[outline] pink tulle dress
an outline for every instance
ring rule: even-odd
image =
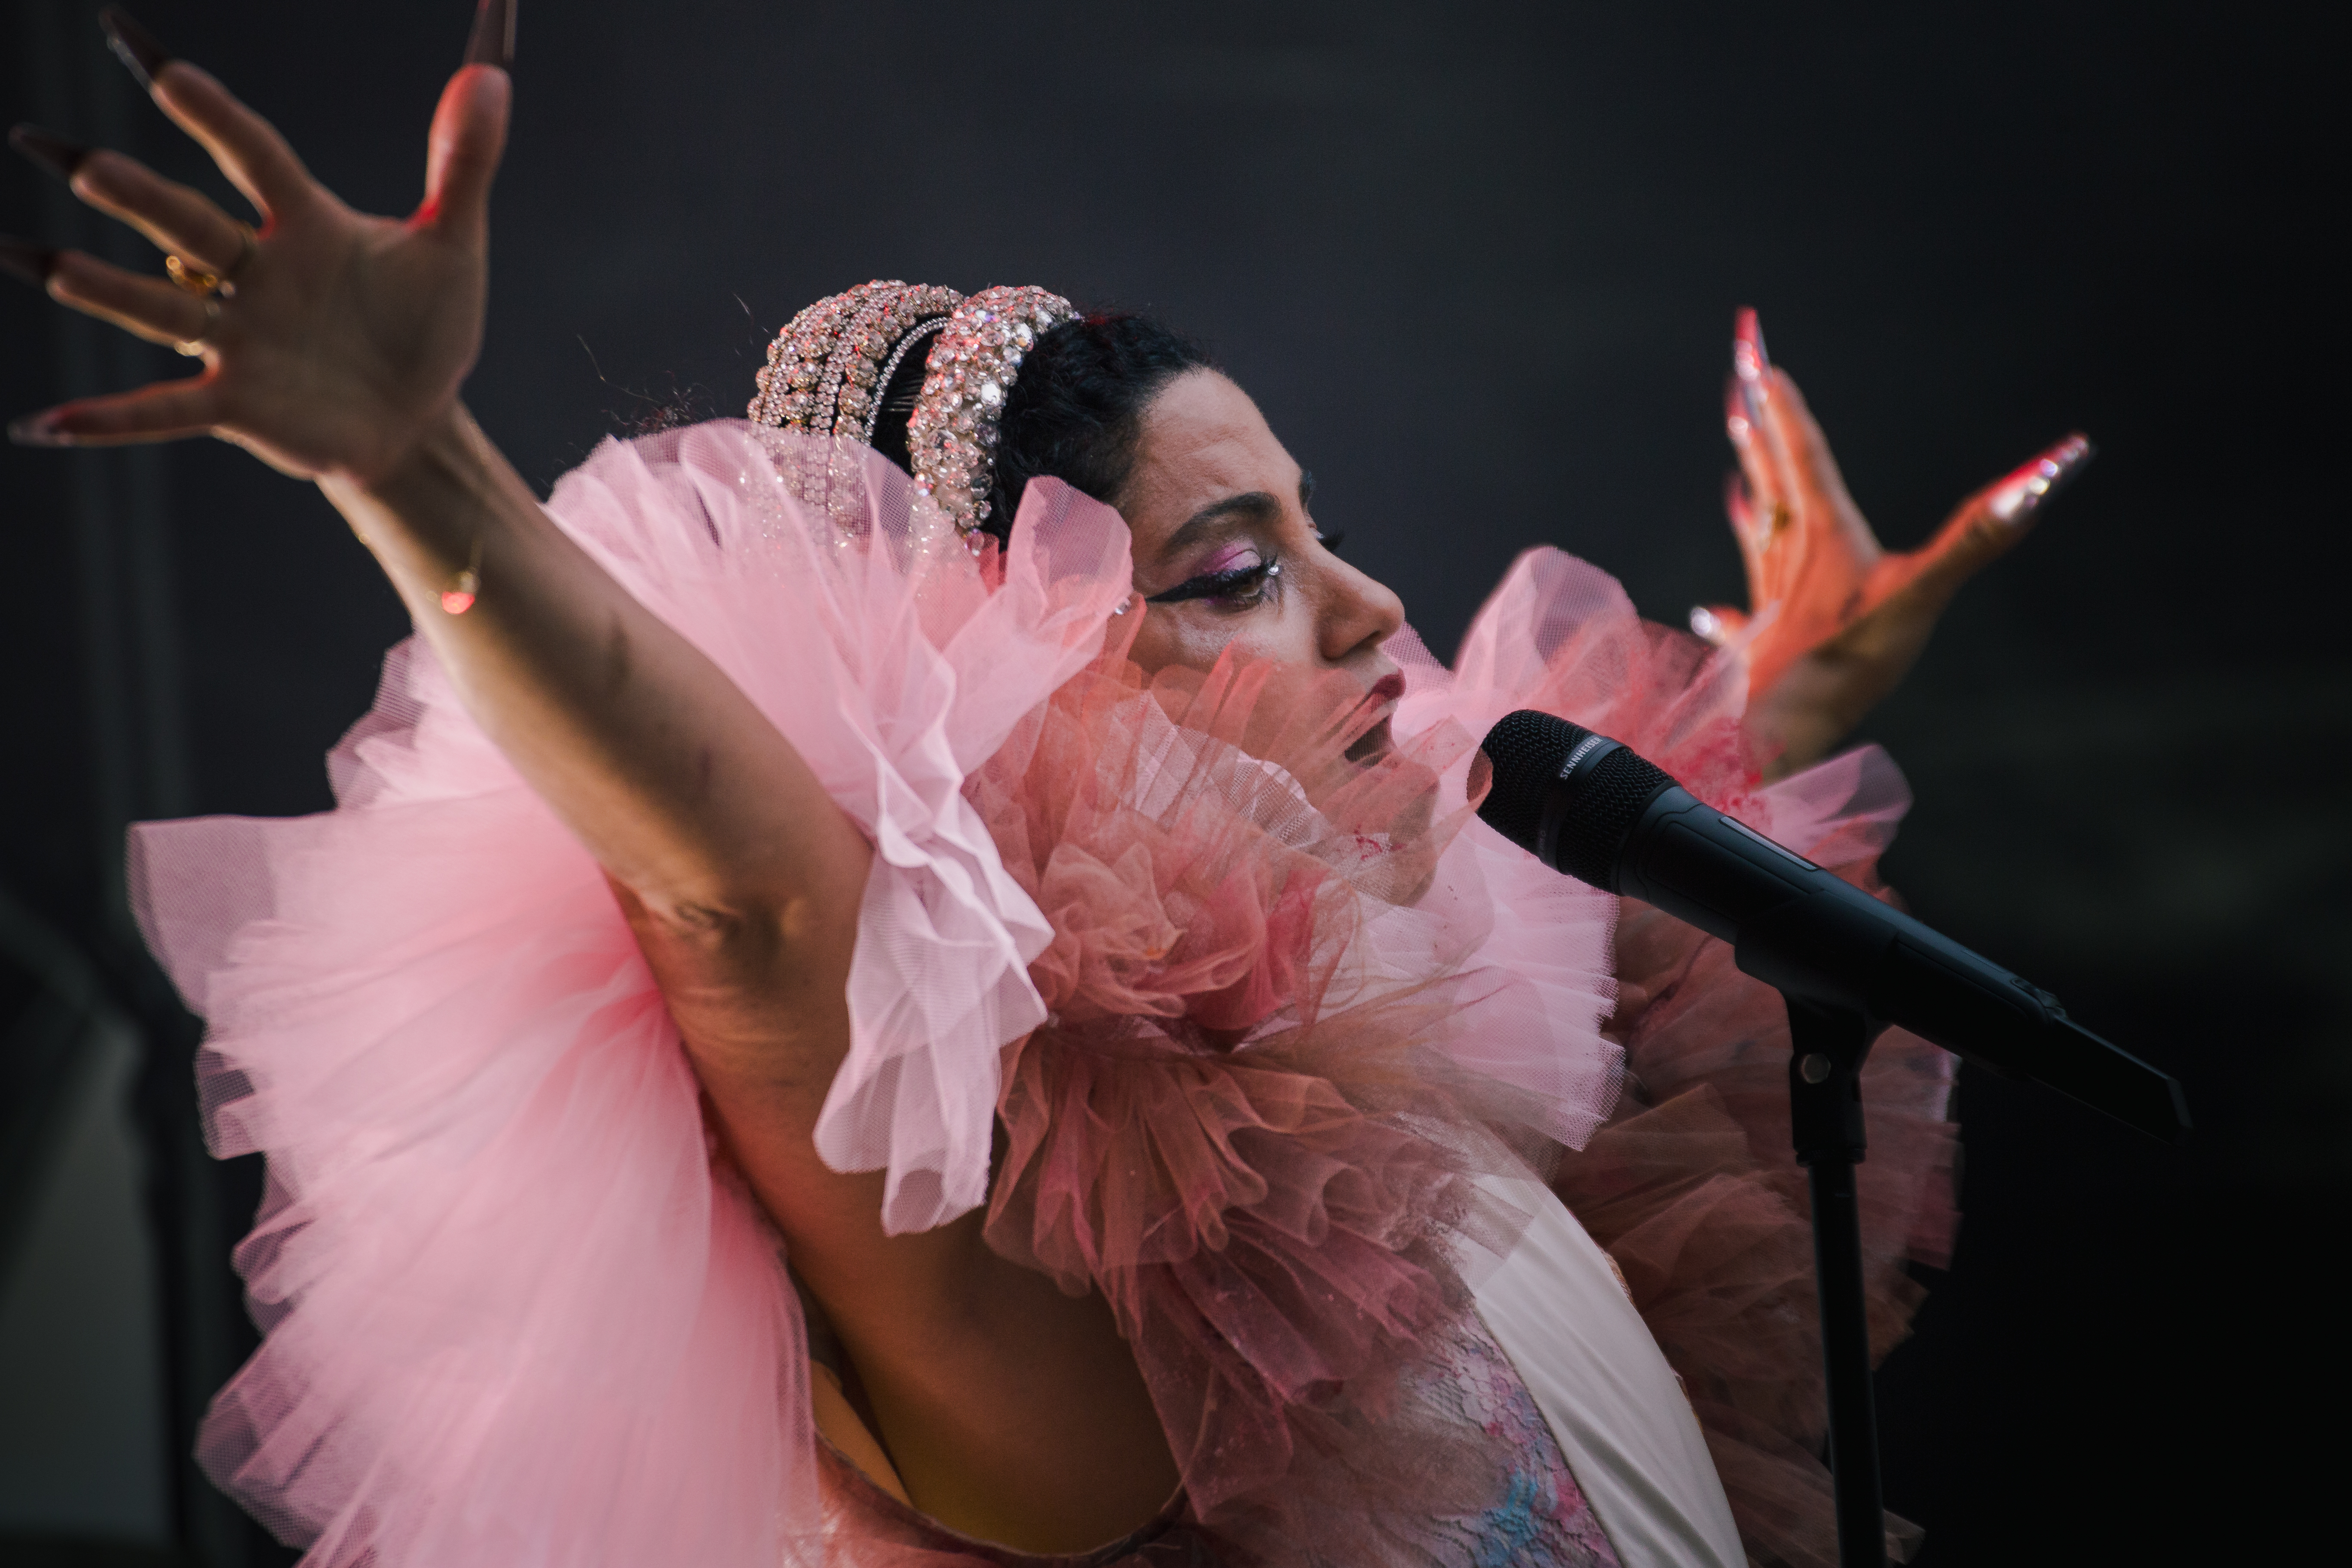
[[[1612,579],[1554,551],[1517,562],[1446,670],[1407,632],[1390,644],[1409,674],[1392,751],[1367,767],[1347,762],[1352,682],[1275,712],[1266,669],[1237,660],[1146,678],[1132,662],[1127,534],[1116,513],[1049,479],[1031,485],[1005,550],[973,553],[893,465],[859,448],[721,421],[603,447],[558,485],[548,510],[628,589],[708,654],[786,735],[876,846],[848,985],[852,1040],[814,1133],[834,1168],[886,1171],[885,1226],[903,1233],[983,1208],[990,1246],[1110,1305],[1150,1388],[1183,1484],[1160,1519],[1097,1552],[1042,1560],[958,1536],[874,1484],[813,1430],[809,1340],[782,1242],[710,1139],[673,1021],[595,863],[475,726],[421,642],[392,651],[377,701],[329,760],[339,805],[313,818],[151,823],[134,833],[135,901],[152,948],[210,1028],[199,1069],[215,1152],[268,1154],[268,1197],[238,1258],[266,1342],[214,1405],[200,1456],[219,1484],[331,1568],[977,1563],[1831,1563],[1806,1211],[1784,1124],[1785,1021],[1716,942],[1554,874],[1475,821],[1477,736],[1504,710],[1538,706],[1625,740],[1713,802],[1822,862],[1866,879],[1906,801],[1891,763],[1864,751],[1764,788],[1741,742],[1738,663],[1639,619]],[[1916,1301],[1906,1260],[1943,1261],[1953,1226],[1948,1059],[1891,1035],[1864,1079],[1873,1123],[1863,1191],[1881,1344],[1898,1339]]]

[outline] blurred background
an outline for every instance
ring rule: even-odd
[[[2319,7],[1979,3],[1961,7],[1206,3],[1185,6],[571,1],[521,16],[515,133],[499,193],[490,338],[468,400],[527,476],[544,487],[603,438],[672,411],[738,415],[767,339],[801,304],[867,278],[1045,283],[1085,302],[1147,309],[1205,337],[1320,482],[1318,510],[1444,654],[1517,550],[1549,541],[1601,563],[1660,621],[1740,597],[1719,412],[1733,308],[1750,303],[1830,433],[1854,494],[1890,546],[1918,543],[1960,496],[2076,427],[2103,453],[2032,539],[1963,594],[1914,675],[1867,726],[1908,771],[1919,802],[1886,866],[1920,916],[2064,996],[2076,1016],[2184,1080],[2200,1131],[2187,1150],[2162,1149],[2052,1096],[1967,1074],[1960,1251],[1880,1380],[1889,1506],[1926,1525],[1925,1564],[2288,1560],[2336,1545],[2345,1306],[2327,1272],[2352,1181],[2352,651],[2345,647],[2346,103]],[[186,1463],[194,1422],[252,1343],[228,1258],[256,1205],[259,1172],[204,1155],[188,1064],[199,1031],[145,960],[121,893],[121,828],[136,817],[323,809],[322,753],[369,702],[381,655],[407,630],[394,595],[321,500],[224,446],[133,452],[0,451],[0,1565],[289,1562]],[[416,199],[425,120],[470,25],[463,1],[392,7],[141,0],[140,18],[275,119],[321,176],[359,206],[404,213]],[[92,4],[13,0],[0,81],[7,116],[134,152],[178,177],[225,189],[105,53]],[[13,289],[0,296],[0,407],[12,414],[185,367]],[[0,168],[0,228],[156,263],[15,161]]]

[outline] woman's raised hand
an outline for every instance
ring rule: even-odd
[[[1915,551],[1892,553],[1882,547],[1843,482],[1825,437],[1791,378],[1767,359],[1754,310],[1741,310],[1738,319],[1726,421],[1742,468],[1728,489],[1727,506],[1748,574],[1749,612],[1713,606],[1693,610],[1693,628],[1713,642],[1744,650],[1750,674],[1749,727],[1776,755],[1775,772],[1819,760],[1896,685],[1918,658],[1939,616],[1963,582],[2016,544],[2036,519],[2040,505],[2087,461],[2093,447],[2074,434],[1961,502],[1930,542]]]
[[[424,199],[405,220],[356,213],[314,179],[279,133],[204,70],[179,59],[115,6],[102,14],[111,43],[165,113],[202,144],[263,219],[257,232],[194,190],[163,178],[132,159],[20,126],[10,140],[29,157],[68,178],[80,199],[137,228],[171,258],[171,277],[138,275],[86,254],[7,242],[2,259],[65,304],[204,360],[202,374],[61,405],[14,423],[12,438],[44,445],[112,445],[211,434],[237,443],[289,475],[367,484],[389,471],[453,405],[480,346],[486,298],[488,196],[508,126],[512,0],[483,0],[467,61],[443,92],[429,134]]]

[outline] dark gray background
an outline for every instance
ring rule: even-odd
[[[739,413],[766,338],[803,302],[870,277],[1047,284],[1087,301],[1146,308],[1205,336],[1320,482],[1318,509],[1443,653],[1517,549],[1551,541],[1601,563],[1659,620],[1741,590],[1721,506],[1720,389],[1733,307],[1750,302],[1830,432],[1855,494],[1891,545],[1917,543],[1962,494],[2074,427],[2103,454],[2034,537],[1962,595],[1912,679],[1868,726],[1908,770],[1920,803],[1887,867],[1922,916],[2061,993],[2077,1015],[2184,1079],[2202,1131],[2189,1151],[2163,1151],[2046,1096],[1966,1076],[1967,1215],[1957,1264],[1881,1378],[1891,1505],[1927,1525],[1927,1564],[2273,1557],[2334,1538],[2343,1310],[2331,1269],[2352,1173],[2352,657],[2344,647],[2342,58],[2310,12],[2174,5],[1747,7],[1217,4],[1185,6],[579,3],[524,12],[513,144],[499,192],[490,338],[467,396],[494,437],[543,486],[605,435],[672,407]],[[204,1180],[179,1127],[185,1038],[130,955],[109,847],[127,815],[317,810],[328,802],[320,754],[367,703],[380,653],[405,629],[393,595],[322,500],[227,448],[192,443],[152,458],[0,451],[10,602],[0,886],[86,952],[145,1025],[150,1067],[135,1101],[158,1206],[167,1426],[235,1352],[216,1259],[250,1190]],[[416,197],[425,120],[467,29],[466,9],[146,0],[142,19],[273,115],[322,176],[357,205],[405,212]],[[13,113],[114,140],[192,179],[199,159],[109,74],[90,7],[18,0]],[[180,361],[102,346],[21,290],[0,296],[0,394],[11,412]],[[0,168],[0,227],[68,238],[75,221],[29,169]],[[165,1497],[192,1548],[225,1563],[244,1549],[189,1486]],[[38,1294],[29,1264],[0,1289]]]

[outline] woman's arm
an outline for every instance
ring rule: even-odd
[[[277,133],[212,79],[128,29],[125,45],[164,110],[205,143],[266,218],[258,240],[208,201],[111,153],[83,155],[69,173],[83,199],[137,225],[165,249],[234,281],[234,296],[209,298],[73,253],[52,258],[44,280],[53,297],[152,339],[201,346],[203,375],[51,410],[16,427],[19,439],[90,445],[215,434],[321,487],[382,564],[482,728],[603,864],[678,1026],[729,1152],[789,1239],[794,1268],[834,1319],[907,1488],[943,1518],[1064,1551],[1133,1527],[1176,1483],[1148,1394],[1100,1297],[1076,1298],[985,1247],[979,1213],[917,1236],[882,1232],[883,1174],[829,1172],[811,1134],[849,1039],[845,987],[872,850],[786,740],[721,670],[635,600],[552,522],[457,399],[481,341],[488,193],[506,125],[509,82],[496,60],[460,70],[436,112],[424,203],[404,222],[354,214],[310,177]]]
[[[406,221],[354,213],[312,178],[277,132],[210,78],[117,18],[118,36],[162,108],[206,147],[265,218],[258,237],[200,195],[103,150],[69,161],[76,193],[232,287],[208,296],[69,251],[50,258],[45,282],[53,298],[144,336],[199,351],[203,374],[56,408],[12,427],[17,438],[58,445],[122,443],[208,433],[240,444],[287,473],[316,480],[382,564],[481,726],[604,866],[663,980],[707,1086],[745,1135],[776,1142],[819,1173],[806,1137],[847,1040],[843,988],[870,849],[787,742],[713,663],[640,605],[554,524],[457,397],[480,344],[487,276],[488,201],[506,129],[510,83],[499,63],[471,63],[450,81],[433,121],[424,202]],[[470,571],[472,595],[448,597]]]
[[[554,523],[461,405],[452,405],[388,470],[367,479],[322,475],[320,484],[383,566],[478,722],[604,865],[663,981],[713,1093],[785,1094],[796,1132],[806,1135],[847,1041],[841,997],[871,848],[783,736],[705,655],[643,606]],[[441,598],[467,570],[478,578],[478,595],[462,614],[448,614]]]

